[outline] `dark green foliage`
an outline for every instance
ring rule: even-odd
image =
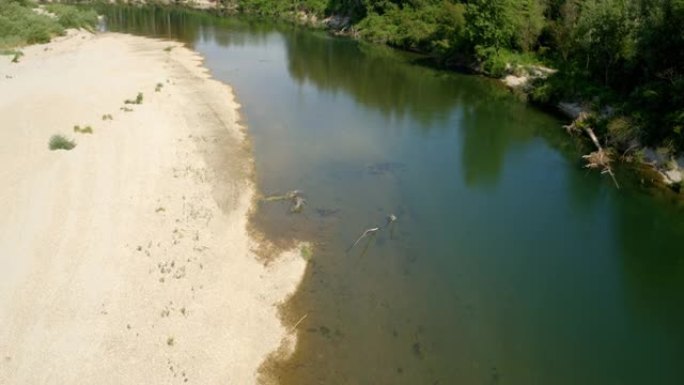
[[[251,14],[263,16],[282,17],[297,12],[302,12],[318,16],[323,16],[328,4],[328,0],[291,0],[285,1],[263,0],[241,0],[236,1],[238,8],[241,12]]]
[[[124,101],[124,104],[136,104],[138,105],[143,103],[143,93],[139,92],[134,100],[128,99]]]
[[[75,125],[72,130],[76,133],[87,134],[92,134],[93,132],[93,130],[91,126],[80,127],[79,125]]]
[[[574,1],[566,0],[557,9],[556,19],[549,22],[547,27],[553,49],[549,58],[555,60],[560,72],[545,85],[552,100],[563,98],[574,98],[595,101],[601,104],[608,103],[619,108],[632,127],[629,131],[633,138],[652,145],[668,143],[681,151],[684,147],[684,35],[680,26],[684,24],[684,0],[665,0],[657,2],[634,0],[596,0]]]
[[[322,18],[333,14],[349,16],[353,24],[351,30],[363,39],[403,49],[429,54],[440,63],[472,66],[489,75],[499,77],[522,67],[544,63],[559,70],[547,80],[534,79],[530,100],[545,103],[554,103],[560,100],[579,100],[591,103],[599,109],[610,104],[622,118],[611,125],[613,132],[608,133],[607,124],[602,124],[603,133],[615,136],[614,141],[623,146],[637,139],[647,144],[667,143],[684,150],[684,18],[684,0],[378,0],[232,0],[239,10],[247,13],[280,17],[302,12]]]
[[[511,0],[492,1],[486,0],[474,0],[468,4],[466,19],[468,26],[467,31],[467,35],[477,55],[481,57],[486,57],[497,53],[500,49],[511,47],[514,39],[515,33],[514,11]]]
[[[404,49],[433,53],[439,56],[445,56],[454,51],[461,46],[465,38],[465,6],[461,4],[456,4],[446,1],[441,1],[419,7],[414,7],[409,3],[402,5],[389,3],[381,7],[377,7],[366,16],[358,25],[361,32],[361,36],[368,40],[387,44]]]
[[[362,38],[404,49],[428,53],[443,63],[479,63],[479,69],[493,76],[502,76],[518,65],[538,64],[543,61],[560,71],[546,81],[536,80],[530,96],[533,101],[552,103],[562,99],[589,101],[599,108],[610,103],[624,118],[611,126],[619,131],[617,142],[624,146],[631,139],[638,139],[648,144],[670,143],[680,150],[684,148],[684,14],[684,0],[497,0],[330,0],[325,12],[351,16],[356,30]]]
[[[53,135],[49,141],[49,149],[53,151],[56,150],[70,150],[76,147],[76,143],[73,141],[68,139],[63,136],[59,135]]]

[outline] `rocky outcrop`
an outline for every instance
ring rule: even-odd
[[[507,64],[505,71],[506,75],[501,80],[507,86],[512,89],[522,89],[525,91],[529,91],[530,84],[533,80],[540,79],[545,79],[549,76],[557,72],[557,70],[539,65],[515,65]]]
[[[333,31],[344,31],[351,27],[351,19],[349,16],[337,15],[331,15],[323,20],[327,28]]]
[[[591,112],[589,108],[581,103],[577,102],[559,102],[557,105],[558,110],[564,115],[574,120],[579,118],[582,113],[586,113]]]
[[[664,149],[643,148],[643,162],[651,167],[660,174],[665,184],[672,186],[681,184],[684,179],[684,155],[677,158]]]

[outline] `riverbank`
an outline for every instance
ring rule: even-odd
[[[496,71],[492,72],[490,64],[479,61],[472,55],[444,61],[425,53],[425,59],[418,64],[461,73],[476,74],[498,80],[523,102],[531,103],[545,111],[561,116],[570,124],[583,112],[589,115],[596,124],[593,130],[606,145],[612,163],[624,170],[630,170],[626,177],[639,181],[635,186],[639,188],[646,187],[650,194],[656,190],[681,201],[682,174],[684,176],[684,158],[673,148],[672,141],[647,145],[642,142],[643,127],[634,124],[634,120],[629,117],[630,112],[618,103],[597,110],[597,97],[575,97],[546,100],[539,96],[549,92],[548,82],[560,71],[545,66],[532,55],[516,55],[509,52],[496,62]],[[284,6],[289,11],[277,12],[263,4],[238,7],[235,2],[221,3],[211,3],[202,6],[188,2],[179,7],[189,10],[195,8],[208,14],[229,15],[240,14],[264,19],[281,20],[314,29],[326,29],[330,34],[361,40],[369,40],[361,34],[349,17],[336,14],[326,17],[320,12],[307,11],[304,5],[297,13]],[[589,147],[594,145],[587,135],[583,140]],[[172,6],[160,4],[163,8]],[[265,12],[266,8],[275,12]],[[402,47],[393,46],[401,51]]]
[[[569,124],[580,116],[580,112],[590,115],[594,123],[593,130],[607,148],[611,161],[632,172],[634,177],[649,182],[641,184],[649,187],[656,186],[676,196],[680,194],[684,167],[682,157],[675,140],[655,140],[652,134],[653,126],[663,127],[643,119],[644,111],[638,111],[642,103],[627,103],[629,98],[619,97],[616,91],[585,79],[580,83],[568,81],[568,75],[556,69],[545,67],[539,57],[531,53],[517,53],[505,50],[495,57],[479,58],[474,52],[460,56],[446,56],[424,46],[405,46],[406,40],[392,41],[393,32],[375,34],[381,23],[376,15],[364,21],[352,23],[352,18],[332,9],[320,10],[303,3],[294,8],[286,4],[276,8],[249,2],[228,2],[215,5],[214,12],[232,14],[239,13],[271,19],[279,19],[315,29],[326,29],[332,34],[389,45],[396,48],[423,53],[427,55],[423,64],[449,70],[478,74],[500,80],[518,97],[565,118]],[[381,17],[391,23],[405,23],[405,18],[395,19],[395,10]],[[587,135],[585,143],[594,146]],[[433,38],[422,36],[429,40]]]
[[[297,288],[306,264],[297,253],[286,253],[266,267],[257,260],[252,250],[256,245],[247,232],[248,215],[255,195],[251,154],[231,89],[208,76],[198,55],[176,43],[110,33],[72,32],[48,44],[25,47],[18,63],[11,63],[11,57],[0,57],[0,115],[3,121],[0,145],[3,185],[0,196],[0,300],[0,383],[211,383],[256,384],[257,369],[288,335],[275,306]],[[54,134],[74,141],[74,149],[49,151],[48,143]]]

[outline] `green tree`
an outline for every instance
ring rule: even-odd
[[[515,26],[515,40],[516,44],[521,50],[526,52],[531,50],[537,43],[540,35],[546,23],[544,16],[546,6],[539,0],[519,0],[514,3],[513,15]]]
[[[580,51],[585,59],[585,66],[587,70],[601,78],[604,85],[609,86],[611,81],[611,72],[621,60],[628,59],[632,53],[633,41],[632,29],[630,27],[629,9],[627,0],[588,0],[582,3],[581,13],[577,21],[577,43]]]
[[[557,51],[563,61],[566,62],[576,45],[576,26],[580,11],[580,5],[581,1],[577,0],[564,0],[558,3],[554,10],[551,11],[555,18],[548,23],[548,28],[552,41],[553,46]]]
[[[465,17],[467,26],[467,35],[475,50],[481,56],[485,56],[488,50],[493,50],[496,54],[502,48],[509,48],[515,34],[515,24],[513,16],[513,12],[512,0],[491,1],[487,0],[475,0],[468,3]]]

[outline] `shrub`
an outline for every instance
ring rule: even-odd
[[[0,49],[18,47],[26,44],[43,43],[49,42],[51,37],[64,34],[65,28],[84,28],[91,29],[97,24],[97,14],[92,10],[85,10],[72,6],[60,4],[51,4],[46,6],[48,11],[53,13],[58,17],[53,17],[46,14],[38,14],[32,10],[37,5],[31,1],[0,0]]]
[[[49,141],[49,149],[53,151],[56,150],[70,150],[76,147],[76,143],[73,141],[68,139],[63,136],[59,135],[53,135]]]
[[[14,63],[18,63],[20,58],[24,55],[22,51],[11,49],[0,49],[0,55],[3,55],[12,56],[11,62]]]
[[[76,8],[77,7],[61,4],[48,4],[46,7],[48,11],[57,15],[57,20],[60,25],[65,28],[84,28],[90,30],[97,24],[97,13],[93,10],[88,10]]]
[[[2,37],[0,41],[0,48],[9,48],[25,44],[40,43],[48,42],[53,35],[57,35],[63,33],[63,29],[56,20],[46,15],[41,15],[36,13],[31,9],[33,5],[7,0],[0,0],[0,36]]]
[[[619,147],[627,147],[630,141],[639,138],[639,131],[637,126],[628,117],[622,116],[617,116],[610,120],[607,125],[607,130],[611,143]]]
[[[83,128],[82,129],[79,125],[75,125],[73,129],[75,131],[73,132],[84,134],[92,134],[93,132],[93,130],[91,126],[89,126],[89,125]]]
[[[139,92],[136,97],[135,100],[128,99],[124,101],[124,104],[142,104],[143,100],[143,93]]]
[[[23,52],[19,51],[15,52],[12,60],[10,61],[13,63],[17,63],[19,62],[19,58],[23,56],[24,55]]]

